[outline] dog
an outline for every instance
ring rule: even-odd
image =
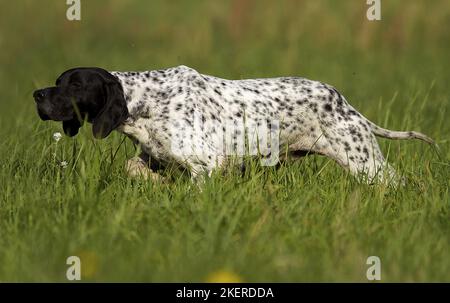
[[[92,123],[93,136],[97,138],[106,138],[114,129],[125,134],[141,147],[143,153],[127,162],[126,167],[130,175],[142,175],[156,179],[160,176],[152,170],[150,164],[155,163],[163,167],[170,163],[177,163],[189,170],[193,179],[210,174],[215,169],[226,165],[230,157],[243,155],[237,151],[249,134],[248,125],[252,125],[251,131],[263,137],[269,132],[272,138],[268,144],[262,144],[258,138],[251,149],[266,158],[275,156],[276,163],[284,155],[318,154],[331,158],[355,176],[362,177],[369,182],[393,180],[397,177],[396,172],[383,156],[375,136],[393,139],[419,139],[434,145],[434,140],[421,133],[412,131],[393,131],[379,127],[354,109],[334,87],[321,82],[298,77],[287,77],[235,80],[228,80],[202,74],[185,65],[166,69],[140,72],[127,72],[109,71],[94,67],[74,68],[66,71],[57,78],[55,86],[37,90],[33,94],[41,120],[62,121],[63,132],[69,136],[75,136],[85,121]],[[224,134],[230,135],[232,140],[224,140]]]

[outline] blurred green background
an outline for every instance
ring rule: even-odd
[[[366,257],[379,254],[383,263],[383,281],[449,281],[450,222],[449,217],[450,142],[449,105],[450,64],[450,0],[382,0],[381,21],[367,21],[365,0],[231,0],[227,1],[171,0],[81,0],[81,21],[67,21],[65,0],[18,0],[0,2],[0,281],[65,281],[65,257],[73,254],[82,255],[84,279],[101,281],[365,281]],[[166,186],[128,180],[122,170],[123,159],[133,154],[133,147],[117,133],[101,141],[94,141],[86,127],[73,139],[64,138],[57,144],[50,139],[55,131],[62,131],[59,123],[39,121],[31,94],[34,89],[51,85],[63,70],[78,66],[96,66],[111,70],[151,70],[181,65],[187,65],[203,73],[232,79],[294,75],[326,82],[336,87],[354,107],[371,120],[384,127],[422,131],[436,140],[442,149],[442,159],[422,142],[380,140],[383,151],[390,154],[390,162],[411,180],[408,186],[397,191],[357,184],[339,167],[320,157],[312,157],[278,170],[254,170],[247,175],[212,179],[202,192],[195,192],[187,180],[178,180]],[[59,157],[70,162],[66,171],[58,166]]]

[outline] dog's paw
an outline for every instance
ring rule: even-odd
[[[129,177],[134,178],[140,178],[144,180],[160,181],[164,181],[165,179],[164,177],[159,174],[154,172],[150,169],[145,161],[139,157],[134,157],[126,161],[125,167],[125,171]]]

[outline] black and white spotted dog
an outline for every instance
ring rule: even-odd
[[[236,154],[237,138],[249,133],[246,125],[253,125],[259,135],[262,129],[274,130],[270,125],[276,125],[277,140],[258,148],[261,155],[293,153],[291,154],[315,153],[330,157],[353,174],[366,176],[368,180],[387,180],[395,176],[394,169],[385,161],[374,135],[392,139],[419,139],[433,144],[432,139],[420,133],[411,131],[403,132],[384,129],[371,122],[355,110],[334,87],[320,82],[297,77],[287,77],[260,79],[228,80],[202,74],[184,65],[163,70],[139,72],[111,72],[98,68],[74,68],[63,73],[56,81],[56,86],[37,90],[33,94],[41,120],[62,121],[64,132],[70,136],[76,135],[84,120],[92,123],[94,137],[105,138],[113,129],[123,133],[141,146],[143,153],[141,157],[132,159],[127,165],[130,174],[150,172],[147,162],[151,159],[163,164],[175,162],[187,168],[194,177],[200,174],[209,173],[215,168],[225,165],[230,155]],[[233,126],[231,143],[223,139],[229,125]]]

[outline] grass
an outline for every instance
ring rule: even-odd
[[[383,282],[402,281],[450,281],[450,145],[449,104],[450,62],[448,58],[450,7],[447,1],[436,0],[432,8],[424,1],[414,1],[406,6],[400,1],[383,2],[382,22],[368,22],[365,18],[365,1],[283,1],[280,5],[270,1],[189,1],[170,2],[162,1],[82,1],[82,22],[66,22],[64,1],[24,1],[0,4],[0,92],[0,281],[66,281],[66,257],[73,255],[81,256],[83,281],[348,281],[366,281],[366,258],[373,255],[381,257]],[[95,140],[86,126],[76,138],[63,137],[57,144],[52,138],[53,132],[62,131],[60,123],[39,121],[30,94],[35,88],[52,84],[59,73],[70,67],[96,65],[112,70],[142,70],[173,66],[179,64],[191,66],[205,73],[230,78],[300,75],[335,85],[358,110],[383,127],[421,131],[436,139],[442,151],[440,159],[430,147],[420,142],[380,140],[381,148],[394,166],[408,181],[405,187],[397,189],[360,184],[337,165],[325,158],[312,156],[276,168],[262,167],[252,160],[244,176],[233,169],[207,180],[201,192],[190,184],[188,175],[167,173],[173,181],[163,184],[128,179],[123,170],[123,162],[137,152],[129,140],[115,133],[103,141]],[[60,167],[61,161],[68,161],[67,168]]]

